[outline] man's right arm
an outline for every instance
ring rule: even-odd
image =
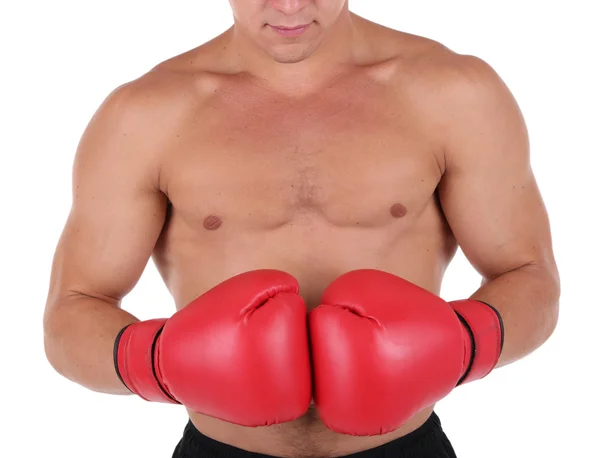
[[[94,391],[121,394],[130,393],[116,375],[113,360],[113,348],[116,336],[123,327],[140,320],[120,308],[122,299],[137,283],[151,255],[164,223],[167,200],[158,185],[160,163],[156,128],[150,99],[131,83],[114,91],[105,101],[91,120],[82,137],[75,156],[73,171],[73,200],[71,210],[56,249],[52,267],[49,291],[44,317],[44,343],[48,361],[63,376]]]

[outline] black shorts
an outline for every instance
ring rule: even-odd
[[[443,431],[440,420],[434,412],[421,427],[407,435],[375,448],[346,456],[353,458],[374,458],[378,457],[393,458],[457,458],[447,437]],[[185,428],[182,438],[174,451],[173,458],[224,458],[228,457],[243,458],[273,458],[271,456],[246,451],[214,440],[200,433],[190,421],[189,421]]]

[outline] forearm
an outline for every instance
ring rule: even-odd
[[[503,350],[497,367],[511,363],[531,353],[545,342],[553,332],[558,318],[558,306],[560,291],[558,275],[554,270],[529,265],[505,273],[490,280],[484,281],[479,289],[470,298],[489,303],[497,309],[502,317],[505,332]]]
[[[115,338],[123,327],[139,320],[113,303],[82,295],[64,299],[52,306],[51,311],[47,312],[44,321],[44,342],[47,358],[56,371],[70,380],[95,391],[114,394],[131,394],[119,379],[114,368],[113,353]]]

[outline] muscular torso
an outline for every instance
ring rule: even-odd
[[[269,89],[245,74],[187,73],[186,110],[168,127],[169,139],[160,163],[160,189],[168,200],[166,221],[152,257],[180,309],[201,293],[234,274],[254,269],[273,268],[286,271],[297,277],[308,308],[315,308],[326,285],[342,273],[356,268],[375,268],[388,271],[438,293],[445,269],[457,248],[437,200],[436,189],[444,173],[443,149],[426,99],[430,99],[418,79],[426,76],[414,68],[410,59],[391,59],[350,70],[334,80],[325,91],[288,95]],[[252,451],[281,456],[334,456],[364,450],[410,432],[424,422],[432,408],[422,412],[398,430],[388,435],[362,438],[335,434],[321,424],[313,407],[304,418],[285,424],[259,428],[244,428],[190,412],[191,419],[200,431],[218,440]]]

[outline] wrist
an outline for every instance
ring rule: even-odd
[[[172,403],[178,403],[167,391],[161,381],[160,375],[155,364],[157,350],[162,329],[167,320],[163,319],[150,320],[138,322],[125,326],[118,334],[115,340],[113,355],[115,371],[122,382],[131,392],[148,401]]]
[[[463,327],[464,335],[463,339],[465,351],[464,371],[457,385],[480,379],[488,375],[494,368],[498,362],[503,347],[504,333],[502,318],[499,312],[490,304],[477,300],[467,299],[450,302]]]

